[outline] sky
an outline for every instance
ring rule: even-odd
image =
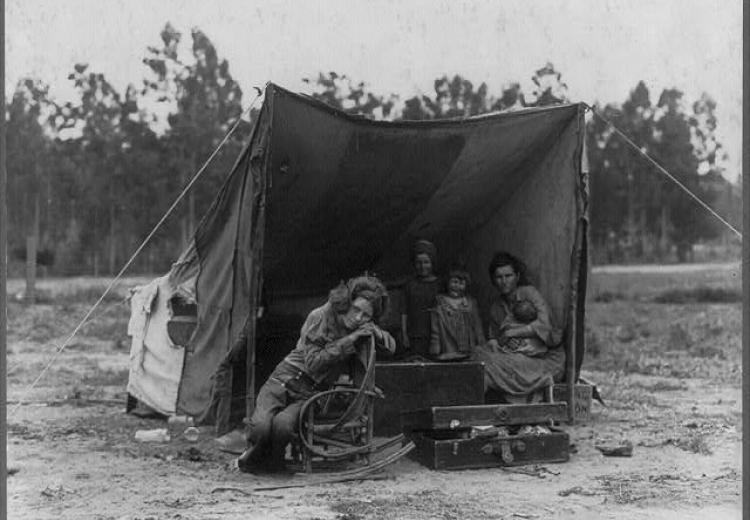
[[[384,95],[395,93],[406,99],[417,93],[432,93],[433,80],[444,75],[460,74],[477,85],[486,81],[491,94],[499,95],[504,84],[517,80],[527,93],[532,90],[531,75],[549,61],[561,72],[572,101],[622,104],[640,79],[645,82],[655,103],[664,88],[677,88],[685,93],[686,106],[706,91],[717,101],[717,135],[729,155],[727,178],[736,179],[741,167],[742,66],[742,2],[738,0],[377,0],[307,0],[303,1],[207,0],[6,0],[6,94],[10,96],[18,79],[35,76],[50,85],[51,96],[64,102],[74,95],[67,77],[76,62],[89,63],[90,70],[102,73],[123,92],[129,82],[138,84],[147,73],[142,61],[148,45],[160,46],[160,31],[168,21],[188,39],[191,27],[198,27],[213,41],[220,56],[228,60],[231,73],[245,91],[245,104],[253,100],[252,87],[271,81],[292,90],[308,92],[302,80],[330,70],[367,83],[373,92]]]

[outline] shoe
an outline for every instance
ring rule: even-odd
[[[240,471],[246,473],[254,473],[265,472],[266,463],[258,457],[257,449],[253,446],[243,451],[237,459],[237,466]]]

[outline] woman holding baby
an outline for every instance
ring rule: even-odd
[[[490,279],[498,294],[490,308],[487,344],[476,347],[475,358],[485,363],[485,388],[506,396],[529,396],[549,385],[564,373],[564,353],[562,348],[555,348],[560,344],[562,332],[551,323],[549,308],[538,290],[528,282],[525,265],[516,257],[506,252],[498,252],[493,256],[488,269]]]

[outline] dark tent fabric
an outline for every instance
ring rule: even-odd
[[[471,288],[485,314],[492,296],[487,271],[488,260],[496,250],[508,250],[527,262],[532,281],[547,298],[554,321],[565,329],[565,350],[576,363],[567,373],[578,372],[583,354],[583,297],[586,274],[587,182],[583,167],[584,105],[570,104],[453,120],[402,122],[380,122],[347,115],[314,100],[268,84],[262,108],[249,143],[196,232],[194,246],[169,274],[176,284],[197,271],[198,324],[187,348],[177,407],[180,412],[199,416],[209,405],[214,371],[250,316],[255,314],[262,293],[269,299],[322,296],[340,280],[369,270],[387,281],[399,280],[410,272],[410,248],[416,238],[425,238],[437,244],[441,266],[453,259],[465,261],[475,282]],[[248,367],[253,367],[256,346],[250,338]],[[251,388],[247,409],[253,404]]]

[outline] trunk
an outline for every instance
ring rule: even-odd
[[[187,236],[187,222],[185,217],[180,220],[180,229],[181,243],[180,250],[186,250],[188,241]]]
[[[627,175],[627,221],[626,225],[627,233],[627,246],[625,254],[625,257],[628,262],[631,262],[633,258],[633,247],[635,243],[636,229],[634,205],[634,198],[633,175],[629,169]]]
[[[188,223],[187,238],[185,244],[186,247],[195,228],[195,197],[192,188],[188,195]]]
[[[113,276],[116,272],[116,245],[115,222],[115,208],[113,202],[114,198],[110,196],[110,208],[109,239],[109,251],[108,255],[109,267],[108,272]]]
[[[649,239],[651,235],[648,230],[647,221],[646,209],[645,205],[641,205],[639,211],[638,234],[638,252],[640,260],[643,261],[644,257],[649,254]]]
[[[27,238],[26,249],[26,288],[25,299],[27,303],[34,303],[36,299],[36,287],[35,289],[37,270],[36,272],[37,260],[37,254],[39,230],[39,218],[40,214],[39,199],[38,193],[34,200],[34,218],[31,233]]]
[[[661,209],[660,222],[659,251],[660,260],[663,262],[668,260],[669,252],[669,238],[668,234],[669,230],[669,213],[667,205],[663,205]]]
[[[375,404],[374,417],[375,434],[379,436],[391,436],[401,432],[401,413],[412,410],[424,409],[436,406],[480,405],[484,403],[484,366],[477,362],[449,363],[428,363],[417,366],[412,363],[377,363],[376,368],[376,385],[385,393],[385,398],[377,400]]]
[[[188,234],[189,232],[188,240],[190,240],[195,229],[195,190],[191,188],[189,192],[188,207]],[[188,169],[189,175],[194,175],[197,170],[197,160],[195,151],[193,150],[190,155],[190,160]]]
[[[692,245],[684,242],[677,243],[677,258],[679,263],[685,263],[689,261],[689,255],[692,250]]]
[[[94,277],[99,277],[99,263],[98,246],[99,242],[98,237],[98,209],[94,209],[93,230],[93,238],[94,236],[93,245],[94,243],[92,256],[93,272]]]
[[[33,234],[27,237],[26,246],[26,284],[25,299],[26,303],[32,304],[35,302],[36,264],[36,253],[37,251],[36,238]]]
[[[188,197],[188,203],[187,214],[183,216],[180,220],[181,250],[185,250],[189,241],[189,236],[191,213],[190,202],[192,198],[192,192],[189,192]],[[182,182],[182,186],[185,186],[187,182],[187,178],[183,169],[182,177],[181,175]]]

